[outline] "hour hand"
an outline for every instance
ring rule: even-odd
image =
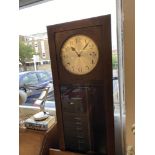
[[[73,47],[71,47],[72,51],[76,51],[77,50]]]
[[[76,56],[80,56],[74,47],[71,47],[72,51],[73,51],[78,55]]]

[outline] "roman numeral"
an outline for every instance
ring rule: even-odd
[[[89,71],[89,66],[87,66],[86,67]]]
[[[78,68],[78,71],[82,73],[82,68]]]

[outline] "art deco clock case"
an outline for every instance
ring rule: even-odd
[[[47,28],[50,54],[51,60],[51,65],[53,76],[54,89],[56,105],[56,111],[58,127],[59,137],[60,149],[70,151],[94,154],[114,155],[114,129],[113,106],[112,77],[112,61],[111,38],[111,18],[110,14],[105,16],[102,16],[86,19],[49,26]]]

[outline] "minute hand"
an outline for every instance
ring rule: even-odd
[[[89,42],[83,47],[82,51],[83,50],[88,46]]]
[[[83,47],[84,48],[80,51],[80,55],[82,53],[84,49],[88,46],[89,42]]]

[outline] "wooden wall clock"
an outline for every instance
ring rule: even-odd
[[[111,19],[110,15],[106,15],[77,21],[48,26],[47,28],[52,71],[55,94],[56,107],[56,111],[58,127],[60,149],[69,151],[78,152],[89,154],[114,155],[114,128],[113,105],[112,76],[112,60],[111,37]]]

